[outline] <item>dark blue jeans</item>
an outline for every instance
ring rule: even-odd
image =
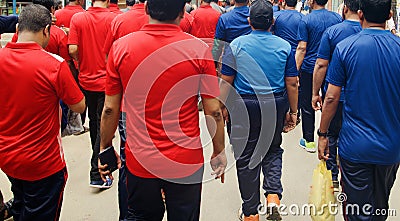
[[[311,105],[312,99],[313,76],[313,75],[314,74],[310,73],[301,72],[300,79],[300,91],[299,95],[300,99],[299,102],[301,113],[302,125],[302,129],[303,137],[306,141],[310,142],[314,142],[315,120],[315,112]]]
[[[380,165],[356,163],[340,158],[340,162],[342,175],[342,183],[343,191],[347,196],[347,201],[343,203],[344,219],[347,221],[383,221],[387,219],[387,214],[389,207],[389,198],[391,190],[395,181],[397,172],[400,164],[388,165]],[[354,208],[347,205],[358,205],[359,211],[351,209]],[[382,210],[386,211],[385,215],[380,215],[383,214]]]
[[[122,161],[121,167],[119,170],[118,194],[119,206],[119,210],[120,214],[119,216],[119,220],[123,220],[125,219],[127,215],[128,205],[128,196],[126,182],[126,159],[125,154],[126,132],[126,113],[122,112],[121,111],[118,128],[120,136],[120,153],[121,163]]]
[[[331,122],[328,130],[329,148],[329,158],[326,162],[327,166],[327,169],[332,171],[332,177],[333,181],[338,181],[339,167],[338,169],[337,160],[338,141],[340,132],[342,125],[342,116],[343,102],[339,102],[337,110],[334,117]]]
[[[262,96],[258,98],[253,95],[242,96],[243,100],[237,98],[231,112],[232,128],[231,141],[234,151],[236,162],[237,173],[242,201],[243,201],[242,207],[244,215],[248,216],[257,214],[260,203],[260,171],[264,173],[263,188],[266,196],[269,194],[277,194],[281,199],[283,190],[281,181],[282,169],[282,159],[283,149],[281,148],[282,138],[282,132],[284,125],[285,116],[289,108],[288,100],[285,92],[274,96]]]

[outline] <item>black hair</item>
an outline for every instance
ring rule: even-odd
[[[236,3],[244,3],[248,2],[248,0],[235,0]]]
[[[348,9],[349,7],[349,10],[353,12],[357,12],[360,8],[360,0],[344,0],[344,6],[345,4]]]
[[[327,4],[328,0],[315,0],[315,1],[318,5],[325,6]]]
[[[32,4],[23,8],[22,12],[21,13],[18,18],[18,31],[21,32],[27,31],[36,33],[40,31],[48,26],[50,27],[52,22],[52,17],[50,11],[43,6],[41,5],[36,4]]]
[[[140,3],[145,3],[147,1],[145,0],[139,0]]]
[[[253,2],[252,3],[250,7],[250,22],[251,26],[255,29],[262,30],[267,30],[271,27],[273,20],[273,10],[272,8],[273,6],[271,2],[267,0],[257,0]]]
[[[33,0],[33,4],[36,4],[44,6],[45,8],[51,12],[52,8],[54,8],[55,4],[54,0]]]
[[[297,0],[287,0],[285,1],[287,6],[291,7],[295,7],[297,4]]]
[[[392,0],[361,0],[360,3],[360,9],[363,13],[365,18],[368,22],[377,23],[382,24],[380,23],[385,23],[389,18],[391,7]]]
[[[185,5],[185,1],[183,0],[147,0],[147,7],[150,17],[159,21],[170,21],[174,20],[178,17],[181,12],[182,14]]]
[[[129,6],[133,6],[135,4],[135,0],[126,0],[126,5]]]
[[[118,0],[110,0],[110,3],[114,4],[118,4]]]
[[[203,0],[203,2],[208,3],[214,2],[211,0]]]

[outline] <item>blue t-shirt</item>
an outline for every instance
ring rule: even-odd
[[[330,61],[335,48],[337,44],[346,38],[361,31],[362,30],[361,25],[359,21],[354,21],[346,20],[341,23],[332,26],[327,29],[324,33],[322,37],[317,57],[318,58]],[[344,88],[342,90],[340,101],[344,101]],[[324,92],[326,92],[328,87],[328,83],[326,83],[324,87]]]
[[[273,8],[273,13],[275,13],[279,11],[280,11],[280,9],[278,5],[274,5]]]
[[[223,62],[231,67],[226,69],[221,73],[228,76],[235,76],[234,86],[239,94],[269,94],[283,92],[286,90],[285,85],[285,77],[294,77],[298,76],[294,55],[292,51],[289,43],[267,31],[253,31],[248,35],[239,37],[232,42],[229,47],[226,47],[227,52]]]
[[[303,14],[295,10],[281,10],[283,11],[279,11],[274,14],[275,20],[275,22],[272,30],[276,36],[278,36],[289,42],[291,46],[293,51],[296,51],[297,45],[298,47],[297,33],[300,21],[304,16]]]
[[[315,64],[320,43],[323,34],[326,29],[343,21],[340,15],[334,12],[331,12],[325,9],[320,9],[318,10],[314,10],[309,14],[305,16],[300,22],[297,36],[297,40],[307,42],[306,54],[303,63],[301,67],[301,71],[312,74],[314,69]]]
[[[343,113],[343,123],[339,139],[339,155],[350,162],[384,165],[390,165],[400,162],[400,148],[399,144],[400,130],[400,39],[389,32],[384,30],[370,29],[364,29],[358,34],[348,37],[337,45],[328,69],[327,81],[331,84],[345,88],[345,97]]]
[[[215,35],[215,39],[218,39],[230,43],[236,38],[240,36],[248,34],[252,31],[248,21],[249,13],[249,7],[245,6],[241,7],[236,7],[231,11],[227,13],[221,15],[217,24]]]

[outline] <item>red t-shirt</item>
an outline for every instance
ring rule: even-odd
[[[221,14],[214,9],[209,5],[203,5],[198,8],[198,9],[191,12],[191,14],[194,18],[190,34],[194,35],[196,37],[200,38],[206,42],[209,46],[212,46],[217,24],[220,16]]]
[[[72,16],[77,13],[86,11],[79,5],[68,5],[64,8],[55,12],[55,16],[57,19],[56,23],[55,24],[59,27],[63,27],[70,28],[70,24]]]
[[[0,103],[0,168],[8,175],[14,178],[30,181],[38,180],[49,176],[66,167],[61,144],[60,129],[60,109],[59,102],[61,98],[68,105],[77,104],[83,99],[83,95],[75,81],[66,62],[59,56],[46,52],[37,43],[9,43],[6,47],[0,50],[0,80],[1,84],[0,91],[1,96]]]
[[[103,48],[105,43],[106,37],[111,27],[111,23],[117,14],[111,13],[109,9],[97,7],[91,7],[85,12],[76,14],[72,17],[70,31],[68,41],[68,45],[78,45],[79,59],[79,82],[83,89],[90,91],[95,91],[100,92],[105,90],[106,62],[106,53],[103,52]]]
[[[181,21],[180,23],[180,27],[184,32],[189,33],[191,32],[192,24],[194,19],[193,16],[185,11],[184,17]]]
[[[111,26],[111,30],[107,37],[106,43],[104,46],[104,50],[107,55],[114,41],[126,35],[139,30],[143,27],[142,26],[149,23],[149,17],[145,11],[144,3],[140,3],[134,5],[131,10],[127,11],[127,12],[117,16],[112,22]]]
[[[124,94],[124,109],[127,114],[127,135],[126,161],[129,171],[137,176],[147,178],[181,178],[194,174],[203,164],[203,151],[200,139],[199,118],[197,106],[198,94],[208,97],[219,97],[218,81],[212,56],[206,44],[200,40],[183,32],[177,25],[165,25],[147,24],[140,30],[116,41],[110,52],[107,67],[107,74],[106,95]]]
[[[46,48],[45,49],[46,51],[60,56],[67,61],[69,61],[72,59],[69,54],[67,45],[68,37],[66,33],[61,29],[56,26],[52,25],[50,29],[50,39],[48,44]],[[11,42],[17,42],[18,38],[18,37],[17,33],[15,33],[12,38]]]
[[[117,4],[111,3],[110,3],[108,8],[109,8],[110,11],[117,14],[121,14],[123,13],[119,8]]]

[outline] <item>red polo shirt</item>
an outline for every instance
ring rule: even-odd
[[[86,11],[79,5],[68,5],[63,8],[63,9],[55,11],[55,16],[57,19],[56,23],[55,24],[59,27],[63,27],[70,28],[70,24],[72,16],[77,13]]]
[[[106,8],[95,7],[91,7],[85,12],[76,14],[72,17],[70,31],[68,41],[68,45],[78,45],[79,57],[79,81],[83,89],[90,91],[95,91],[100,92],[105,90],[106,62],[106,55],[103,51],[103,49],[107,35],[111,28],[111,23],[117,14],[113,13],[110,13],[110,10]]]
[[[50,39],[48,44],[45,50],[49,52],[60,56],[67,61],[71,60],[72,59],[69,55],[67,44],[68,38],[67,34],[61,29],[56,26],[52,25],[50,29]],[[12,38],[11,42],[17,42],[18,38],[18,37],[17,33],[15,33]]]
[[[66,62],[58,56],[46,52],[37,43],[10,43],[0,50],[0,80],[1,84],[0,91],[2,98],[0,102],[0,168],[8,175],[14,178],[30,181],[38,180],[49,176],[66,167],[61,144],[60,129],[60,111],[59,102],[61,98],[68,105],[76,104],[82,100],[83,96],[72,75]]]
[[[185,11],[184,18],[181,20],[180,27],[184,32],[189,33],[191,32],[192,24],[194,19],[193,16]]]
[[[110,11],[117,14],[122,14],[123,12],[119,9],[118,4],[110,3],[108,8],[109,8]]]
[[[215,10],[209,5],[201,5],[198,9],[191,12],[191,14],[194,18],[190,34],[194,35],[196,37],[200,38],[206,42],[209,46],[212,46],[217,24],[220,16],[221,14]]]
[[[143,27],[142,26],[149,23],[149,18],[145,11],[144,3],[140,3],[134,5],[131,10],[127,11],[127,12],[117,16],[112,22],[111,27],[111,31],[107,37],[106,43],[104,46],[104,51],[108,54],[109,51],[114,41],[126,35],[139,30]]]
[[[203,164],[203,151],[200,139],[199,116],[197,108],[198,94],[209,97],[219,97],[218,81],[212,56],[206,44],[194,37],[185,33],[177,25],[165,25],[147,24],[139,31],[119,39],[113,45],[108,58],[106,95],[124,94],[124,109],[127,114],[127,134],[126,163],[130,172],[137,176],[147,178],[181,178],[194,174]]]

